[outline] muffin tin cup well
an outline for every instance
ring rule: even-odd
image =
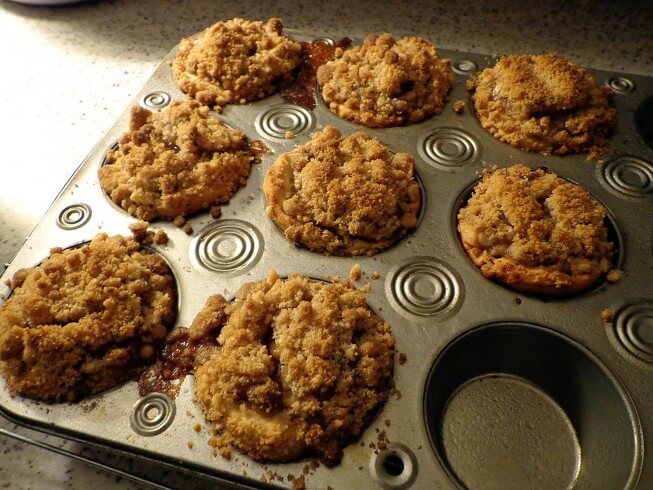
[[[453,341],[438,358],[431,371],[425,389],[425,418],[432,445],[453,479],[466,488],[632,488],[639,476],[642,453],[641,428],[632,403],[619,382],[598,359],[577,343],[548,329],[523,323],[501,322],[474,329]]]
[[[369,129],[336,117],[318,97],[316,109],[307,112],[276,95],[250,104],[227,106],[219,117],[254,140],[261,139],[271,150],[252,169],[246,185],[222,209],[222,217],[215,221],[207,210],[187,218],[194,231],[191,237],[168,221],[153,222],[151,228],[165,230],[171,242],[151,247],[167,260],[175,277],[179,303],[176,326],[188,327],[210,295],[219,293],[230,299],[244,283],[264,279],[271,268],[283,276],[296,273],[315,278],[347,277],[352,266],[359,263],[364,274],[359,284],[369,283],[368,306],[390,324],[396,341],[393,394],[358,440],[345,448],[340,466],[308,468],[307,488],[456,488],[482,479],[499,486],[509,474],[515,483],[556,484],[578,488],[637,486],[645,489],[653,485],[653,459],[642,448],[653,439],[653,324],[651,320],[653,244],[653,192],[640,192],[653,165],[653,152],[646,140],[646,101],[653,95],[653,78],[590,70],[600,85],[620,77],[632,81],[632,89],[615,94],[620,123],[602,163],[586,162],[586,155],[543,156],[518,150],[494,139],[477,123],[464,84],[469,76],[495,62],[485,55],[439,50],[441,57],[452,59],[456,80],[443,113],[416,124],[394,128]],[[523,296],[483,277],[460,246],[454,219],[465,188],[475,181],[486,164],[503,167],[517,163],[546,168],[564,178],[586,186],[609,210],[620,249],[618,266],[626,272],[621,280],[564,300]],[[362,129],[394,151],[413,154],[424,198],[418,227],[395,245],[372,257],[327,257],[291,244],[266,215],[262,185],[266,170],[279,155],[304,143],[327,124],[336,126],[345,136]],[[303,476],[307,461],[262,465],[235,451],[230,461],[213,455],[207,430],[192,430],[204,417],[194,398],[193,376],[186,377],[173,403],[140,397],[134,381],[75,404],[45,404],[9,395],[0,379],[0,412],[24,425],[188,469],[241,486],[260,487],[262,478],[277,486],[292,486],[286,475]],[[98,184],[97,172],[107,151],[130,125],[128,109],[79,167],[1,277],[0,296],[11,294],[6,283],[20,268],[31,267],[49,255],[50,248],[85,242],[100,232],[129,235],[128,225],[137,221],[110,201]],[[173,83],[169,63],[177,53],[175,47],[132,102],[152,109],[186,97]],[[279,138],[280,131],[299,123],[294,139]],[[602,323],[600,316],[606,308],[614,314],[614,323]],[[457,99],[468,103],[461,115],[451,109]],[[299,42],[318,38],[288,30]],[[506,429],[497,425],[506,415],[516,422]],[[478,465],[481,455],[494,458],[494,465]],[[538,447],[550,450],[539,459]]]

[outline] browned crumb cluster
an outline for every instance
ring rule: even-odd
[[[483,127],[496,138],[520,149],[545,154],[561,154],[585,152],[600,154],[606,150],[609,136],[616,126],[617,113],[612,100],[612,92],[606,87],[597,87],[593,78],[587,71],[555,53],[536,56],[520,55],[502,58],[494,67],[487,69],[468,81],[467,88],[473,93],[472,98],[477,115]]]
[[[367,36],[363,44],[343,52],[342,56],[321,66],[317,72],[317,80],[321,87],[323,97],[331,111],[343,118],[370,127],[387,127],[414,123],[441,112],[454,79],[448,59],[440,59],[434,46],[426,40],[416,37],[405,37],[397,41],[388,32],[379,36],[372,34]]]
[[[453,107],[453,111],[458,114],[461,114],[464,110],[466,106],[466,102],[462,100],[458,100],[454,102]]]
[[[196,212],[206,209],[219,202],[227,202],[237,189],[245,183],[250,171],[250,166],[257,160],[243,132],[229,128],[209,114],[209,109],[193,101],[173,102],[162,111],[153,113],[140,107],[133,107],[131,115],[130,129],[122,136],[117,150],[108,153],[105,164],[98,171],[101,186],[114,202],[134,216],[147,221],[159,218],[172,220]]]
[[[623,276],[623,271],[619,269],[611,269],[608,273],[606,277],[609,282],[618,282]]]
[[[487,277],[495,279],[514,289],[552,295],[560,295],[580,292],[592,286],[601,276],[609,271],[612,263],[613,245],[609,240],[605,223],[606,211],[583,186],[571,183],[542,169],[533,171],[523,165],[516,165],[508,168],[485,171],[471,198],[458,214],[458,229],[465,249],[474,262]]]
[[[394,341],[388,324],[370,310],[362,292],[336,284],[321,283],[296,275],[283,280],[272,271],[266,280],[245,285],[237,294],[234,302],[228,305],[220,295],[212,296],[192,324],[191,335],[201,337],[212,331],[219,332],[218,346],[202,348],[196,359],[196,394],[208,421],[212,422],[223,444],[231,444],[258,461],[292,461],[314,451],[325,463],[334,464],[339,461],[343,446],[360,435],[374,412],[388,397],[393,366]]]
[[[139,221],[129,225],[129,228],[135,241],[142,245],[149,245],[153,243],[160,245],[165,245],[168,243],[169,239],[166,233],[163,229],[160,229],[155,232],[148,230],[149,223],[144,221]]]
[[[362,270],[360,265],[358,264],[354,264],[351,269],[349,275],[349,277],[351,281],[355,281],[359,280],[362,274]]]
[[[135,374],[144,364],[152,361],[155,353],[154,343],[163,338],[175,319],[175,294],[170,270],[163,259],[151,253],[139,250],[139,244],[132,239],[100,234],[88,244],[78,248],[65,250],[53,249],[50,256],[39,266],[17,272],[12,282],[13,294],[0,308],[0,368],[12,393],[48,401],[75,401],[85,396],[106,390]]]
[[[601,317],[602,321],[606,323],[610,323],[611,322],[613,317],[612,312],[608,309],[604,309],[601,313]]]
[[[276,92],[281,84],[291,79],[293,69],[299,65],[301,58],[301,45],[283,34],[283,25],[281,19],[272,18],[266,22],[235,18],[227,21],[220,21],[207,28],[197,40],[182,39],[178,53],[172,65],[173,78],[180,89],[204,104],[222,106],[229,103],[242,103],[266,97]]]
[[[334,127],[327,126],[324,131],[315,135],[310,141],[290,152],[280,155],[267,172],[264,182],[268,216],[275,220],[289,239],[314,251],[338,255],[371,255],[392,245],[416,226],[421,202],[420,187],[414,176],[414,159],[407,153],[392,154],[384,145],[362,132],[358,132],[346,138]]]

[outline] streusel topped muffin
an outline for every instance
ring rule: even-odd
[[[482,180],[474,189],[473,195],[458,213],[458,229],[465,250],[486,277],[494,279],[516,290],[553,295],[563,295],[577,293],[589,288],[612,267],[613,244],[609,239],[605,221],[607,213],[605,208],[597,202],[585,187],[572,183],[542,169],[532,170],[522,164],[484,172]]]
[[[359,437],[375,412],[386,400],[390,392],[393,367],[394,342],[389,325],[369,309],[363,292],[339,283],[327,284],[296,275],[283,280],[272,271],[265,280],[243,286],[231,305],[218,295],[211,297],[192,325],[190,333],[194,337],[204,337],[212,331],[218,345],[202,347],[196,358],[195,386],[197,397],[208,421],[214,424],[218,447],[234,446],[256,460],[275,462],[292,461],[313,453],[328,465],[339,463],[344,446]]]
[[[183,39],[172,67],[173,78],[180,89],[204,104],[220,106],[230,103],[242,103],[263,98],[276,92],[282,83],[291,79],[293,69],[298,66],[301,60],[301,45],[283,34],[283,24],[280,18],[271,18],[267,22],[246,20],[241,18],[235,18],[230,20],[217,22],[205,30],[197,40]]]
[[[114,202],[131,214],[143,220],[172,219],[206,209],[215,204],[227,202],[239,187],[245,184],[252,164],[257,160],[244,133],[226,126],[218,119],[210,115],[209,108],[191,100],[174,102],[162,110],[154,113],[140,107],[133,107],[131,115],[130,129],[120,139],[118,148],[107,155],[106,162],[98,171],[101,186]]]
[[[612,100],[612,92],[606,87],[597,87],[593,78],[586,70],[557,54],[551,53],[537,56],[521,55],[504,57],[492,68],[487,69],[468,81],[467,88],[473,93],[472,98],[476,113],[483,127],[496,138],[520,149],[545,154],[561,154],[585,152],[600,153],[605,151],[609,136],[616,126],[617,113]]]
[[[440,58],[434,46],[426,40],[416,37],[405,37],[397,41],[388,32],[379,36],[372,34],[368,35],[362,45],[346,50],[341,57],[325,64],[318,69],[317,77],[324,99],[331,111],[343,118],[370,127],[387,127],[415,123],[441,112],[454,79],[450,66],[450,60]]]
[[[314,251],[337,255],[371,255],[390,246],[416,227],[421,203],[420,187],[414,175],[415,162],[408,153],[392,154],[383,144],[362,132],[358,132],[345,138],[336,128],[328,126],[320,133],[315,134],[310,141],[292,151],[282,154],[268,170],[263,185],[267,204],[266,212],[282,228],[289,239]]]
[[[38,266],[16,272],[12,282],[13,294],[0,308],[0,368],[12,393],[47,401],[75,401],[85,396],[109,389],[138,372],[142,366],[154,360],[156,343],[165,337],[175,318],[176,297],[171,271],[163,259],[150,251],[142,250],[137,242],[130,238],[101,234],[79,249],[53,249],[50,256]]]

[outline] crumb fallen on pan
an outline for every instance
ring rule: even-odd
[[[375,270],[372,274],[372,278],[375,280],[376,280],[380,279],[381,275],[380,272],[376,271]]]
[[[154,235],[154,243],[158,245],[164,245],[168,244],[169,240],[169,238],[167,234],[163,229],[158,229]]]
[[[458,101],[455,101],[452,107],[453,111],[458,114],[461,114],[464,110],[466,106],[466,105],[465,101],[461,100],[456,100]]]
[[[608,309],[604,309],[601,313],[601,317],[602,321],[606,323],[610,323],[611,322],[613,317],[612,312]]]
[[[210,213],[213,218],[216,219],[220,218],[222,214],[222,210],[221,207],[216,205],[217,206],[212,206],[210,209]]]
[[[362,274],[362,270],[360,265],[358,264],[354,264],[351,269],[349,275],[350,280],[355,281],[356,281],[360,278]]]
[[[606,277],[609,282],[618,282],[623,276],[623,271],[615,268],[616,269],[611,269],[608,273]]]

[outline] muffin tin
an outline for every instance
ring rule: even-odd
[[[369,305],[391,325],[396,342],[395,391],[360,439],[345,448],[341,465],[310,467],[308,460],[287,464],[258,464],[235,450],[230,461],[213,455],[208,432],[192,430],[204,417],[193,399],[193,376],[187,376],[175,401],[159,393],[139,397],[135,381],[75,404],[45,404],[9,395],[1,380],[0,407],[4,415],[24,425],[153,459],[244,486],[292,485],[287,476],[305,474],[307,487],[482,488],[646,488],[653,485],[653,459],[644,448],[653,437],[653,141],[653,78],[591,70],[597,82],[613,87],[620,120],[608,153],[601,162],[587,161],[585,155],[558,157],[526,153],[499,142],[479,126],[464,86],[468,76],[495,63],[496,59],[478,54],[439,50],[440,56],[450,58],[457,78],[443,113],[421,123],[397,128],[369,129],[339,119],[319,100],[314,111],[286,103],[277,95],[250,104],[229,106],[217,117],[271,148],[216,221],[206,212],[188,219],[195,231],[191,237],[169,222],[153,222],[152,229],[164,228],[171,240],[167,246],[153,248],[168,261],[176,279],[180,307],[176,326],[188,326],[211,294],[221,293],[230,298],[243,283],[263,279],[271,268],[283,275],[299,273],[318,279],[347,278],[352,265],[359,263],[364,273],[359,284],[370,282]],[[544,166],[563,177],[586,186],[609,210],[612,231],[619,244],[617,263],[625,276],[615,284],[602,283],[587,293],[560,299],[519,294],[485,278],[464,252],[457,236],[455,217],[486,163],[502,167],[521,162],[532,168]],[[326,257],[292,245],[266,215],[262,186],[265,171],[279,154],[307,141],[311,133],[329,123],[347,135],[362,129],[394,150],[413,154],[424,197],[421,219],[414,233],[375,257]],[[39,264],[53,246],[69,247],[90,240],[99,232],[128,235],[132,218],[111,202],[99,187],[97,171],[106,153],[129,125],[126,111],[79,167],[2,276],[2,295],[11,294],[6,282],[18,269]],[[155,110],[185,97],[173,84],[169,63],[177,49],[172,50],[133,102]],[[468,104],[460,116],[451,109],[457,99]],[[318,37],[287,30],[298,42]],[[612,323],[603,323],[600,313],[607,308],[613,313]],[[293,140],[283,136],[290,130],[297,135]]]

